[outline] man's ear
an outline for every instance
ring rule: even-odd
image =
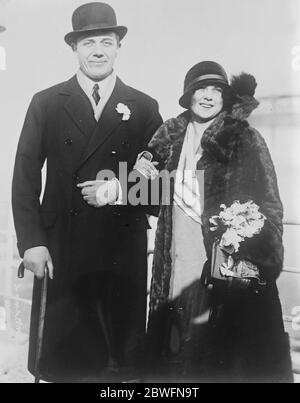
[[[71,47],[74,53],[77,49],[77,44],[76,43],[72,43],[71,46]]]
[[[120,41],[118,44],[117,55],[118,58],[120,52],[121,52],[122,45]]]

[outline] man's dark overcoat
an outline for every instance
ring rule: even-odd
[[[100,170],[112,170],[119,178],[119,162],[128,162],[128,171],[132,170],[138,154],[147,147],[148,142],[162,122],[157,102],[148,96],[126,85],[119,79],[99,121],[95,120],[92,107],[89,100],[77,82],[78,78],[74,77],[68,81],[38,93],[33,98],[26,116],[17,151],[13,181],[13,209],[20,256],[28,249],[38,246],[47,246],[53,259],[55,275],[49,286],[42,365],[43,379],[54,380],[66,375],[81,375],[98,373],[107,358],[106,344],[95,310],[99,296],[107,295],[101,309],[112,317],[111,326],[120,359],[137,355],[144,335],[146,307],[147,256],[147,231],[149,227],[146,215],[150,211],[141,206],[108,206],[101,208],[90,207],[83,199],[80,190],[76,185],[87,180],[94,180]],[[34,373],[34,362],[40,292],[40,282],[35,279],[34,285],[30,337],[29,370]],[[128,121],[115,109],[119,103],[126,105],[132,113]],[[41,184],[41,170],[46,160],[46,183],[43,198],[40,204]]]

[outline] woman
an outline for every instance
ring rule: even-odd
[[[282,233],[282,206],[279,195],[276,176],[268,149],[261,135],[245,121],[258,104],[254,97],[256,82],[253,76],[245,74],[235,77],[229,85],[226,73],[222,67],[214,62],[201,62],[193,67],[185,76],[184,93],[179,102],[187,110],[178,117],[165,122],[153,137],[150,146],[160,156],[166,170],[170,172],[176,171],[176,178],[171,188],[171,203],[162,201],[156,236],[150,303],[149,330],[149,348],[156,374],[176,380],[261,381],[284,382],[292,380],[288,340],[284,331],[281,307],[275,282],[282,268],[283,258]],[[240,259],[249,261],[258,268],[261,277],[265,279],[266,285],[260,293],[251,286],[245,291],[225,290],[214,286],[211,291],[204,285],[210,273],[214,234],[211,230],[210,217],[220,214],[220,205],[230,206],[236,199],[242,203],[251,200],[259,206],[261,212],[267,218],[260,234],[245,241],[239,252]]]

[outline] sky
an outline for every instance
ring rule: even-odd
[[[215,60],[224,66],[229,75],[244,71],[254,74],[258,82],[257,97],[266,96],[300,94],[300,0],[116,0],[108,1],[116,9],[119,25],[125,25],[129,28],[128,34],[124,39],[116,67],[117,72],[124,82],[151,95],[159,101],[161,112],[164,119],[175,116],[182,111],[177,102],[182,93],[184,77],[188,69],[201,60]],[[70,78],[77,71],[77,62],[71,50],[63,40],[64,35],[71,30],[71,16],[74,9],[87,1],[76,0],[0,0],[0,25],[5,25],[7,29],[4,33],[0,33],[0,82],[0,142],[0,200],[9,199],[11,176],[16,145],[28,105],[33,93]],[[6,55],[6,70],[1,70],[1,65]]]

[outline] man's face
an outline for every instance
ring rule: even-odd
[[[74,52],[77,53],[80,68],[84,74],[94,81],[101,81],[111,74],[117,56],[119,52],[120,47],[117,35],[113,32],[111,33],[99,34],[88,36],[78,39],[77,44],[73,48]]]
[[[207,121],[211,120],[217,116],[221,112],[223,108],[223,101],[222,92],[223,92],[222,88],[217,86],[211,85],[206,85],[197,90],[193,95],[191,101],[191,110],[194,116],[201,121]]]

